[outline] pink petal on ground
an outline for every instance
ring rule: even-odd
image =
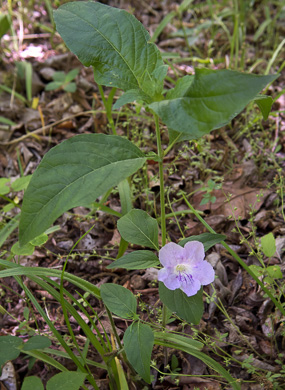
[[[161,264],[166,267],[173,267],[177,265],[183,259],[184,255],[184,248],[183,248],[177,244],[170,242],[161,248],[159,252],[159,259]]]
[[[192,276],[195,280],[199,280],[199,282],[203,285],[207,285],[213,282],[215,278],[215,273],[213,268],[210,263],[206,262],[208,261],[204,261],[197,264],[192,268],[191,272]]]
[[[197,241],[192,241],[185,244],[184,249],[186,254],[186,258],[189,260],[191,260],[191,264],[195,264],[203,261],[205,257],[205,253],[203,244],[201,242]]]

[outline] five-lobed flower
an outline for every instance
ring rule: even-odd
[[[160,269],[158,273],[158,280],[164,283],[168,289],[173,290],[180,288],[188,297],[196,294],[200,290],[201,286],[209,284],[213,282],[215,277],[214,269],[208,262],[204,260],[205,254],[204,247],[202,243],[198,241],[192,241],[185,244],[184,248],[177,244],[171,242],[162,247],[159,252],[159,259],[164,268]]]

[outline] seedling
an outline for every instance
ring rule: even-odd
[[[61,71],[57,71],[52,75],[53,81],[49,83],[45,86],[45,90],[48,91],[60,90],[61,89],[67,92],[75,93],[77,87],[75,82],[71,82],[75,79],[79,72],[79,69],[74,69],[67,73],[67,74]]]

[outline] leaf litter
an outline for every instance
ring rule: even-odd
[[[190,157],[199,155],[201,146],[192,142],[183,162],[176,165],[174,153],[170,153],[167,186],[175,189],[176,193],[170,192],[168,212],[179,211],[178,222],[186,237],[205,232],[205,228],[186,209],[179,197],[179,190],[194,194],[189,198],[193,208],[204,213],[205,219],[217,233],[225,234],[230,245],[249,265],[258,264],[255,257],[250,254],[249,244],[255,247],[258,240],[271,231],[276,239],[276,254],[270,259],[266,259],[268,265],[279,264],[284,275],[285,270],[284,259],[285,234],[280,189],[284,182],[285,141],[284,94],[274,102],[273,113],[259,133],[252,124],[252,136],[243,133],[238,118],[224,132],[218,130],[207,138],[209,154],[203,163],[191,165]],[[0,99],[0,115],[14,123],[0,128],[0,177],[15,178],[32,173],[43,156],[51,147],[79,133],[106,132],[107,118],[91,69],[82,67],[73,55],[51,46],[50,35],[36,34],[31,23],[29,34],[34,34],[34,41],[24,40],[16,55],[11,49],[0,72],[1,84],[11,79],[11,65],[14,59],[24,59],[32,64],[34,75],[32,88],[39,100],[32,109],[26,101],[26,90],[19,82],[16,90],[24,99],[2,91]],[[259,287],[226,251],[217,243],[205,256],[212,265],[218,277],[211,288],[205,289],[214,298],[206,304],[206,310],[202,321],[195,329],[208,344],[203,350],[223,364],[230,361],[228,368],[232,375],[244,381],[242,389],[273,389],[266,376],[267,372],[278,373],[281,367],[277,357],[284,359],[284,321],[267,298],[262,295]],[[109,258],[116,258],[118,247],[117,217],[81,207],[72,210],[58,219],[59,230],[51,235],[49,241],[30,256],[20,257],[21,264],[39,267],[61,267],[74,243],[93,226],[92,230],[81,240],[68,261],[67,271],[84,278],[99,286],[107,282],[117,283],[140,295],[142,315],[146,320],[150,310],[157,308],[158,290],[154,272],[142,271],[108,270]],[[1,314],[1,335],[21,335],[24,339],[38,324],[45,335],[51,333],[37,313],[25,321],[24,310],[27,305],[19,287],[11,277],[1,283],[1,305],[11,315]],[[157,372],[152,371],[155,379],[152,389],[223,389],[217,379],[201,378],[205,374],[214,374],[202,362],[186,354],[170,351],[175,354],[181,369],[179,387],[175,385],[173,375],[168,375],[161,384]],[[210,30],[202,27],[192,40],[176,37],[171,33],[179,31],[181,23],[174,18],[161,33],[157,42],[162,51],[179,54],[184,59],[198,50],[203,53],[209,53]],[[145,8],[136,0],[133,12],[152,33],[166,14],[174,10],[176,5],[166,2],[150,1]],[[37,373],[45,381],[55,374],[38,360],[30,371],[21,356],[6,368],[12,373],[10,383],[0,378],[3,390],[15,383],[16,373],[22,378],[28,373]],[[155,204],[159,188],[157,164],[148,162],[148,186],[143,186],[138,178],[142,191],[136,195],[136,207],[146,209],[147,201]],[[137,116],[132,108],[114,116],[120,134],[131,134],[141,144],[138,132],[147,129],[151,135],[153,128],[146,115],[142,117],[136,131],[130,115]],[[43,90],[56,71],[67,72],[75,68],[81,68],[76,80],[78,90],[71,94],[61,90],[48,92]],[[34,282],[26,278],[25,282],[40,302],[44,301],[52,319],[61,332],[67,332],[61,309],[45,291],[40,290]],[[199,8],[183,15],[183,29],[196,27],[205,9],[199,1]],[[223,178],[222,187],[210,192],[217,200],[201,204],[209,178]],[[169,75],[184,75],[193,71],[193,62],[186,59],[187,64],[173,63]],[[222,57],[222,48],[226,39],[221,30],[217,30],[213,50],[214,61]],[[168,220],[168,232],[170,240],[177,243],[182,236],[173,217]],[[175,320],[168,325],[170,330],[193,335],[195,326],[183,325]],[[101,369],[93,369],[101,389],[108,389],[108,381]],[[3,213],[0,220],[2,227],[20,211],[17,207]],[[115,192],[105,204],[120,213],[119,198]],[[17,234],[14,230],[0,250],[9,250],[17,240]],[[162,351],[157,347],[152,356],[163,370]],[[36,21],[43,5],[36,2],[35,10],[29,10],[31,19]],[[80,344],[84,346],[84,340],[76,323],[72,320],[73,330]],[[7,194],[16,204],[22,200],[23,191]],[[280,77],[276,90],[270,90],[273,96],[284,89],[284,77]],[[119,319],[114,321],[120,335],[126,328],[126,322]],[[100,312],[102,308],[96,298],[89,298],[90,305]],[[149,137],[144,147],[151,150],[153,138]],[[119,6],[131,11],[128,2],[123,1]],[[69,285],[69,291],[80,298],[74,286]],[[108,332],[107,319],[103,313],[102,323]],[[222,159],[215,158],[214,152],[221,150]],[[251,235],[252,225],[256,226],[255,236]],[[249,239],[241,243],[241,233]],[[96,359],[96,352],[92,350],[90,358]],[[1,198],[1,209],[8,203]],[[67,361],[63,361],[67,368],[73,367]],[[40,21],[49,24],[47,17]],[[59,39],[55,37],[56,46],[60,44]],[[238,224],[240,232],[234,230]],[[281,169],[278,174],[276,163]],[[260,9],[256,15],[261,18]],[[179,152],[179,144],[174,151]],[[134,246],[128,250],[139,249]]]

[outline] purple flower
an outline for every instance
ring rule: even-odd
[[[214,281],[215,275],[213,267],[206,261],[204,261],[205,253],[203,243],[196,241],[192,241],[185,244],[184,248],[174,243],[169,243],[160,249],[159,254],[159,260],[164,267],[158,271],[158,280],[164,283],[168,289],[173,290],[180,288],[187,296],[193,296],[199,291],[202,285],[206,285]]]

